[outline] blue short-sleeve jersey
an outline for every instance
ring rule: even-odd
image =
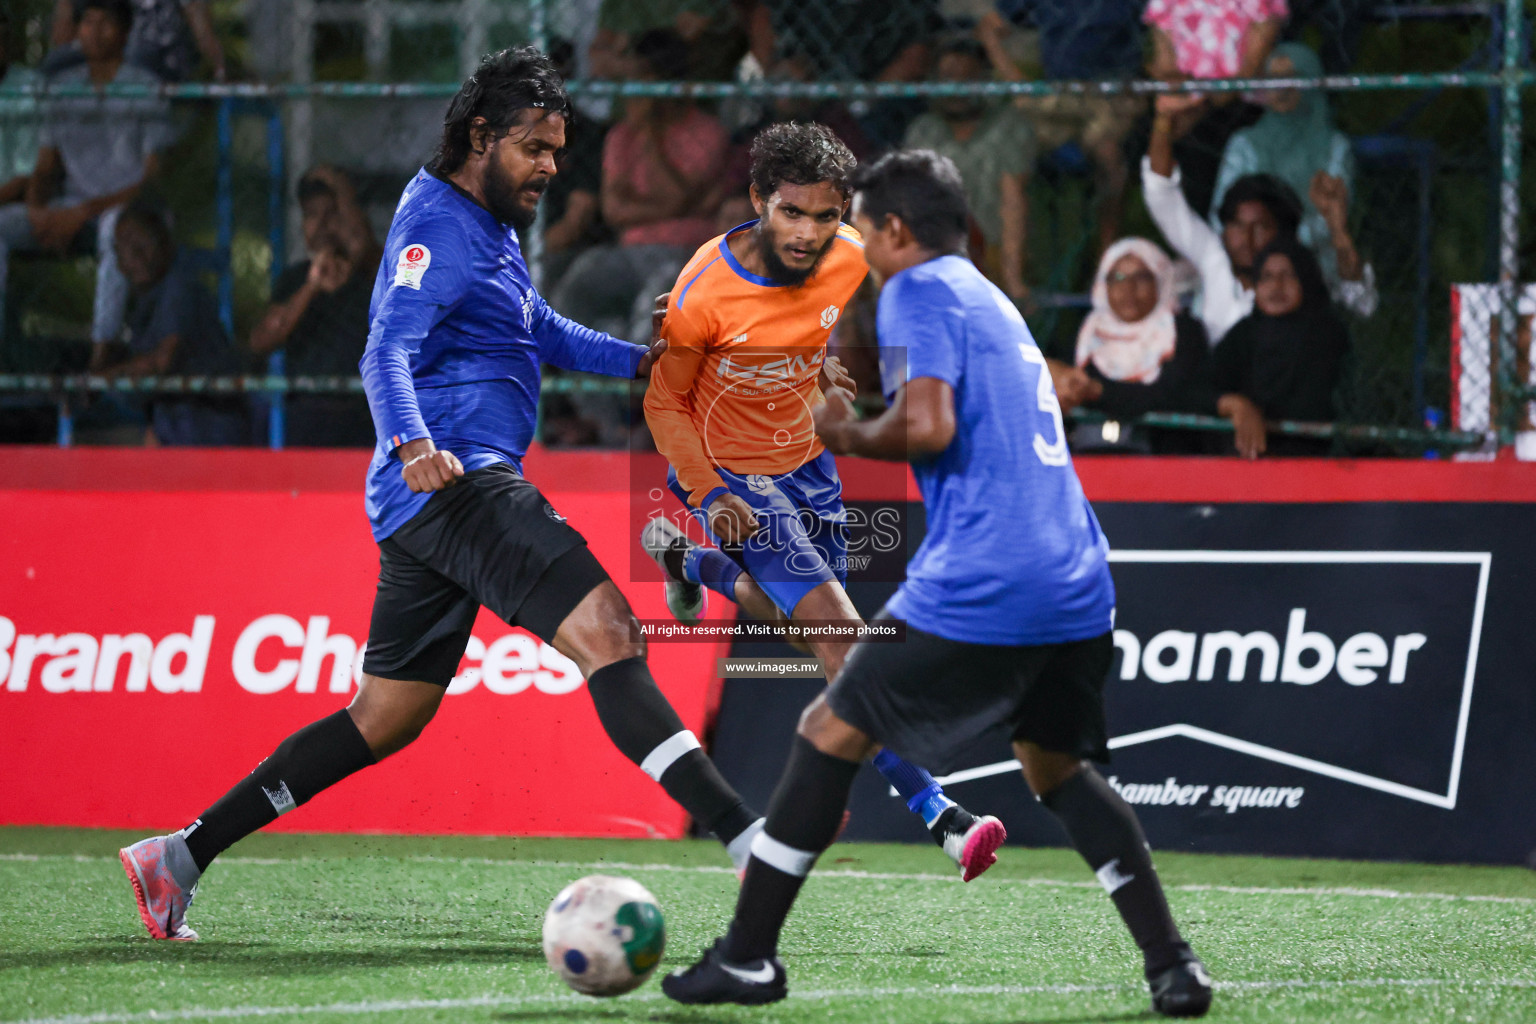
[[[382,540],[417,513],[431,496],[410,492],[393,451],[408,441],[425,438],[460,458],[467,472],[504,461],[518,470],[534,434],[542,365],[633,378],[645,349],[577,324],[554,312],[534,290],[515,230],[502,223],[458,187],[422,169],[404,191],[389,230],[370,305],[370,333],[360,367],[378,438],[367,479],[366,506],[375,540]]]
[[[1008,645],[1040,645],[1092,638],[1112,629],[1114,590],[1107,562],[1108,546],[1073,469],[1051,380],[1042,355],[1014,304],[964,257],[946,255],[905,270],[888,279],[880,296],[877,316],[883,388],[888,399],[913,378],[930,377],[948,382],[954,390],[956,434],[943,453],[912,465],[926,507],[927,533],[907,569],[907,578],[886,608],[916,628],[956,641]]]

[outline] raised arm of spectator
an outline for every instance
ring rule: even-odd
[[[224,81],[227,76],[226,62],[223,47],[214,30],[208,0],[187,0],[182,9],[193,35],[197,49],[212,70],[216,81]]]
[[[1151,40],[1151,51],[1147,66],[1148,77],[1164,81],[1177,81],[1185,78],[1178,66],[1177,53],[1172,40],[1163,29],[1155,25],[1148,25],[1148,34]]]
[[[1182,191],[1178,170],[1173,155],[1173,119],[1182,111],[1199,105],[1199,97],[1186,94],[1159,94],[1156,99],[1156,110],[1143,177],[1145,203],[1154,221],[1173,248],[1196,265],[1204,275],[1208,264],[1213,267],[1225,263],[1227,258],[1219,236],[1190,206]]]
[[[1243,35],[1237,77],[1248,79],[1262,77],[1270,55],[1278,41],[1287,18],[1281,16],[1250,24]],[[1284,11],[1283,1],[1271,5]]]
[[[1010,298],[1021,300],[1028,296],[1028,287],[1025,280],[1028,210],[1026,175],[1022,173],[1005,173],[1000,176],[1001,272],[1004,288]]]
[[[554,311],[541,296],[535,295],[533,315],[534,321],[533,333],[539,344],[541,360],[562,369],[588,372],[623,378],[636,378],[647,347],[630,343],[577,323]]]
[[[73,42],[76,36],[76,18],[73,0],[55,0],[50,26],[50,47],[63,46]]]

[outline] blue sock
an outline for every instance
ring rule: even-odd
[[[926,826],[931,828],[945,809],[956,805],[943,792],[941,787],[926,769],[908,762],[885,748],[873,760],[874,766],[905,800],[910,811],[921,814]]]
[[[735,585],[743,571],[739,565],[717,548],[698,546],[689,549],[683,558],[684,577],[691,582],[699,583],[735,602]]]

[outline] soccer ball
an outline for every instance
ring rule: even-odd
[[[638,988],[653,972],[661,959],[665,944],[664,918],[652,894],[638,883],[628,878],[594,875],[574,881],[557,895],[546,912],[543,927],[543,947],[549,967],[575,991],[594,996],[616,996]]]

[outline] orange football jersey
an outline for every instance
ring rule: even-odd
[[[645,402],[646,418],[659,451],[668,458],[694,506],[723,485],[717,466],[738,474],[782,475],[793,471],[821,454],[824,447],[814,433],[810,409],[824,400],[818,383],[829,335],[868,272],[858,232],[843,224],[814,275],[802,285],[786,286],[747,271],[731,252],[726,239],[752,226],[750,222],[702,246],[679,276],[671,294],[663,332],[670,346],[653,369]]]

